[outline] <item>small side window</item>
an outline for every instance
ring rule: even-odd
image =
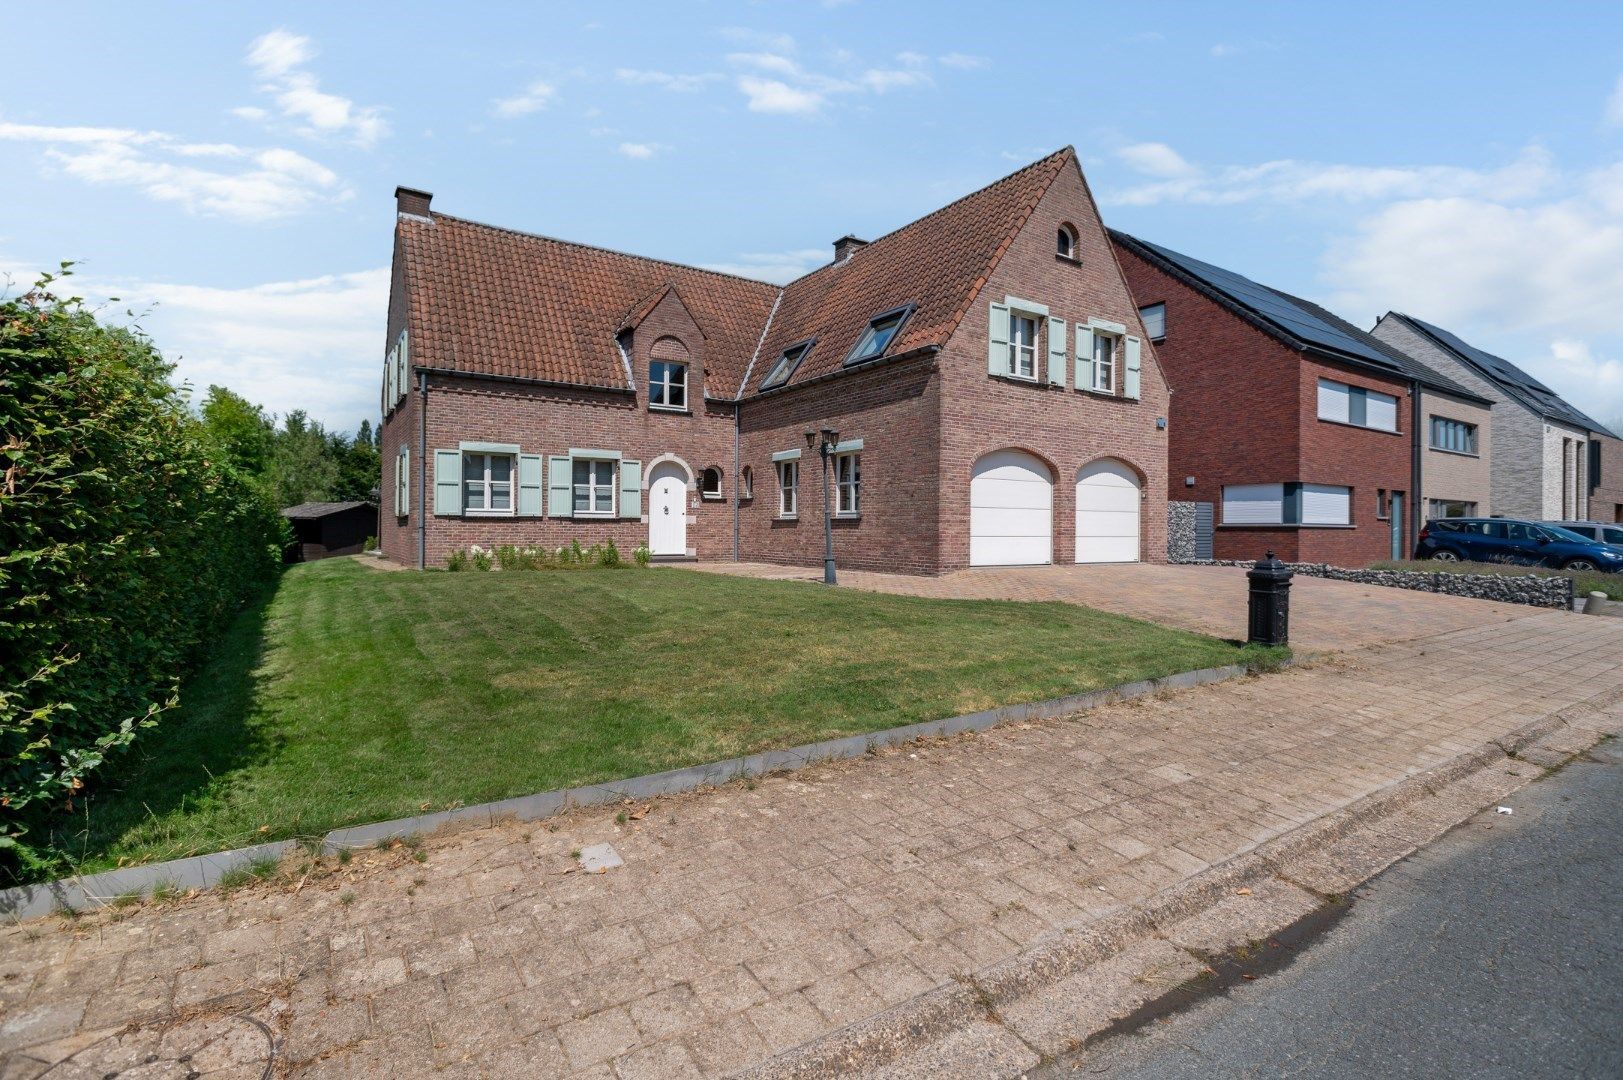
[[[1166,328],[1166,310],[1164,302],[1147,305],[1139,309],[1140,317],[1147,335],[1153,341],[1160,341],[1165,338]]]
[[[743,500],[753,499],[753,475],[752,468],[746,465],[742,469],[740,475],[740,488],[739,497]]]
[[[1062,224],[1057,228],[1056,245],[1056,254],[1061,258],[1072,260],[1076,259],[1077,240],[1074,228],[1068,224]]]
[[[715,467],[710,467],[703,470],[701,474],[701,497],[708,500],[718,500],[723,497],[722,488],[722,473],[720,469]]]

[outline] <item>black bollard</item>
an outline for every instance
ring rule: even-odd
[[[1289,591],[1293,572],[1277,559],[1274,552],[1268,551],[1264,559],[1258,562],[1247,574],[1250,583],[1249,600],[1249,630],[1248,643],[1276,646],[1288,645],[1289,615]]]

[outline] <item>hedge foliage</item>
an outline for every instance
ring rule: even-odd
[[[180,680],[200,658],[203,644],[277,574],[287,527],[267,498],[237,474],[207,440],[154,344],[139,331],[104,325],[76,298],[55,296],[49,274],[27,293],[0,302],[0,605],[0,878],[32,877],[63,858],[34,837],[41,824],[70,811],[91,774],[177,702]]]

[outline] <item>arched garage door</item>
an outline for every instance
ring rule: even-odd
[[[1080,563],[1118,562],[1134,562],[1139,560],[1141,493],[1137,474],[1121,461],[1106,459],[1091,463],[1079,471],[1076,488],[1076,561]]]
[[[1052,559],[1052,485],[1048,468],[1035,457],[1018,451],[1006,450],[986,455],[973,466],[970,495],[970,565],[979,566],[1045,564]]]

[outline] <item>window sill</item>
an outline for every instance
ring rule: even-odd
[[[616,515],[611,511],[575,511],[568,517],[578,518],[613,519]]]
[[[1005,381],[1019,383],[1025,385],[1033,385],[1041,387],[1048,385],[1034,376],[1027,376],[1004,372],[989,373],[989,377]]]
[[[1055,256],[1056,261],[1070,265],[1080,267],[1082,262],[1078,256],[1061,254],[1056,251]]]
[[[832,516],[834,521],[852,521],[850,522],[860,521],[862,516],[860,512],[852,513],[836,513]]]
[[[780,514],[776,515],[774,521],[791,522],[798,521],[798,514]]]
[[[1452,450],[1433,446],[1426,448],[1431,452],[1475,459],[1480,459],[1480,453],[1476,453]]]
[[[1258,529],[1290,529],[1295,530],[1308,529],[1350,530],[1358,527],[1353,524],[1345,524],[1341,525],[1331,524],[1275,523],[1222,523],[1215,527],[1219,529],[1245,530]]]
[[[460,515],[464,517],[482,517],[486,518],[503,517],[513,517],[517,516],[513,510],[486,510],[464,509]]]
[[[720,502],[725,500],[725,496],[719,493],[701,493],[701,501],[710,502]]]
[[[661,412],[675,414],[691,414],[691,409],[685,407],[680,407],[661,405],[651,403],[647,406],[650,412]]]
[[[1079,392],[1098,397],[1115,399],[1122,397],[1115,390],[1111,389],[1079,388]]]
[[[1350,428],[1356,430],[1367,431],[1375,433],[1400,436],[1404,433],[1400,430],[1393,430],[1377,428],[1366,425],[1360,425],[1319,416],[1318,421],[1323,423]]]

